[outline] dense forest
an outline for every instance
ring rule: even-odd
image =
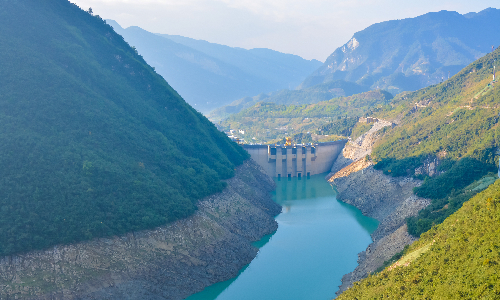
[[[220,191],[226,186],[223,180],[233,176],[235,167],[248,158],[248,154],[219,131],[204,117],[190,106],[145,62],[143,58],[101,19],[65,0],[0,0],[0,121],[0,255],[4,255],[45,248],[58,243],[67,243],[154,227],[192,214],[196,209],[196,200]]]

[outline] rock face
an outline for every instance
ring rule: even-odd
[[[374,144],[379,136],[377,132],[381,129],[387,126],[395,126],[392,122],[381,120],[377,120],[369,131],[365,133],[353,141],[349,141],[345,146],[342,152],[334,163],[330,172],[326,178],[331,181],[334,175],[338,177],[348,176],[351,172],[361,170],[372,164],[364,159],[367,155],[370,155]],[[357,162],[356,164],[352,164],[353,162]],[[340,175],[339,171],[342,171]]]
[[[237,275],[239,270],[256,256],[258,250],[251,243],[276,230],[277,224],[273,217],[281,212],[281,207],[271,200],[270,192],[275,186],[271,178],[265,175],[257,164],[249,160],[237,169],[236,176],[227,181],[227,187],[223,192],[206,198],[199,202],[197,212],[191,217],[152,230],[130,233],[126,235],[99,239],[71,245],[60,245],[47,250],[0,258],[0,299],[182,299],[216,282],[228,279]]]
[[[367,250],[359,254],[358,265],[354,271],[344,276],[338,294],[350,287],[352,283],[366,277],[370,273],[374,271],[395,254],[403,250],[404,246],[417,240],[407,233],[406,218],[417,214],[423,208],[430,204],[429,200],[415,196],[412,191],[414,187],[419,186],[422,182],[409,178],[395,178],[384,175],[381,171],[374,170],[372,165],[363,170],[352,173],[348,176],[335,179],[334,183],[339,193],[336,197],[341,201],[356,206],[365,215],[375,218],[380,221],[378,228],[372,234],[373,243],[368,246]]]
[[[395,254],[403,250],[404,246],[412,243],[416,238],[411,236],[407,233],[406,218],[415,215],[422,209],[430,204],[430,200],[418,197],[413,194],[413,188],[422,184],[419,180],[406,177],[392,177],[384,175],[382,171],[378,171],[373,168],[373,163],[365,157],[371,154],[371,150],[377,139],[379,130],[386,126],[392,126],[391,122],[380,120],[366,133],[354,141],[348,143],[332,168],[331,172],[326,178],[335,186],[338,192],[337,199],[354,206],[361,210],[363,214],[377,219],[380,223],[376,231],[372,233],[373,243],[368,246],[367,250],[359,253],[358,265],[354,271],[343,276],[342,283],[337,294],[341,293],[357,281],[364,278],[370,273],[374,271]]]

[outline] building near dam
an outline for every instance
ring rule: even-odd
[[[251,155],[252,159],[262,166],[267,174],[272,177],[302,177],[329,172],[334,162],[342,150],[347,140],[342,140],[338,141],[307,145],[249,145],[243,145],[244,149]]]

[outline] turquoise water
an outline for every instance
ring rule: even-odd
[[[374,231],[378,224],[377,220],[363,216],[360,211],[353,207],[336,200],[336,193],[324,178],[325,174],[312,176],[310,179],[286,178],[276,181],[277,188],[273,196],[274,200],[283,206],[283,212],[275,218],[279,224],[278,231],[253,244],[260,249],[257,257],[247,266],[240,273],[236,278],[210,286],[203,291],[186,298],[190,300],[263,300],[268,299],[273,300],[330,299],[334,298],[343,275],[353,270],[357,265],[357,254],[365,249],[371,242],[370,233]]]

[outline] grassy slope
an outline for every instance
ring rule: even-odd
[[[249,155],[223,135],[205,118],[193,109],[118,35],[98,17],[92,16],[64,0],[22,0],[12,1],[0,0],[0,59],[2,63],[0,70],[0,171],[0,255],[4,255],[97,237],[123,233],[158,226],[193,213],[197,199],[221,190],[225,186],[221,179],[232,177],[235,167]]]
[[[422,235],[420,240],[416,242],[409,248],[398,265],[403,265],[409,262],[409,266],[403,266],[395,267],[391,270],[387,269],[377,275],[373,275],[358,283],[338,297],[337,299],[494,299],[500,298],[500,276],[498,267],[500,262],[500,189],[500,180],[465,204],[462,208],[439,225]]]

